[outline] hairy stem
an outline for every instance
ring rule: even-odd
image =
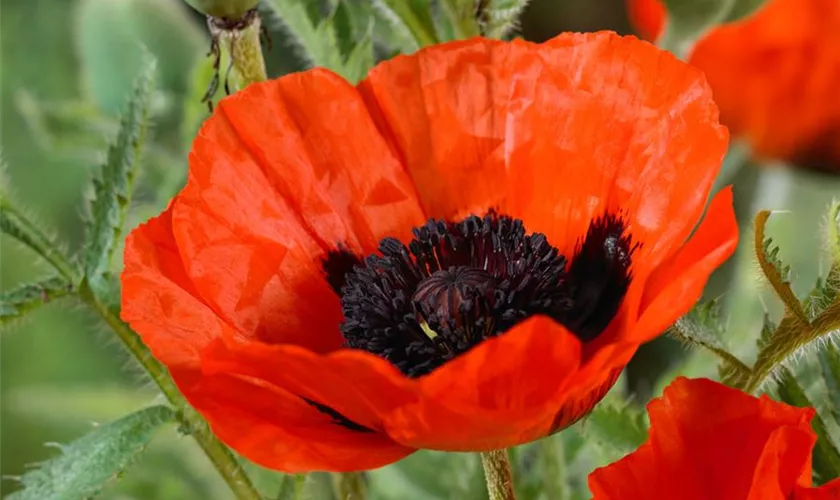
[[[486,452],[480,454],[485,474],[489,500],[515,500],[510,462],[507,450],[502,449]]]

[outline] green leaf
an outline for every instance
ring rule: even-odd
[[[824,421],[819,414],[816,414],[811,423],[817,435],[817,442],[813,451],[813,469],[816,476],[823,480],[840,477],[840,454],[832,441]],[[784,402],[797,407],[814,407],[805,392],[789,369],[783,368],[780,372],[779,380],[777,389],[779,397]]]
[[[150,60],[143,71],[136,79],[131,95],[121,120],[121,125],[115,141],[110,145],[105,163],[102,167],[100,175],[93,180],[94,197],[91,206],[83,258],[85,279],[92,290],[98,293],[107,289],[108,285],[107,277],[114,252],[118,246],[130,200],[133,182],[146,132],[155,72],[155,63]]]
[[[370,0],[376,12],[389,24],[396,35],[397,39],[402,41],[402,46],[407,42],[403,41],[407,39],[412,40],[411,46],[402,48],[404,54],[425,46],[433,45],[439,42],[431,12],[429,0]]]
[[[451,28],[453,39],[464,39],[480,35],[481,33],[478,17],[479,13],[477,10],[480,6],[481,1],[471,0],[440,0],[439,5]]]
[[[647,422],[645,414],[640,408],[625,402],[607,401],[605,400],[594,409],[583,421],[580,430],[586,439],[590,439],[599,444],[605,454],[611,461],[616,460],[638,448],[647,438]]]
[[[368,72],[375,64],[373,51],[372,24],[368,29],[365,36],[357,43],[348,56],[344,65],[343,76],[350,82],[355,84],[366,76]]]
[[[104,484],[127,467],[132,460],[144,449],[160,426],[175,420],[175,412],[167,406],[153,406],[139,411],[97,429],[67,446],[57,445],[61,450],[61,455],[41,464],[39,468],[26,473],[18,479],[24,488],[6,497],[10,500],[76,500],[96,495]]]
[[[502,39],[506,38],[518,28],[519,17],[531,0],[484,0],[481,4],[478,17],[482,32],[486,37]]]
[[[673,337],[689,347],[700,347],[713,353],[721,359],[720,372],[723,379],[735,376],[741,376],[749,373],[751,369],[728,351],[721,340],[723,333],[722,322],[720,316],[720,308],[716,299],[697,306],[684,316],[676,321],[674,325],[667,332]]]
[[[764,0],[662,0],[668,12],[668,21],[660,44],[664,47],[683,58],[689,53],[692,45],[703,35],[715,26],[725,22],[732,22],[747,16],[756,10],[763,4]]]
[[[840,423],[840,348],[835,344],[831,342],[826,342],[820,349],[818,357],[821,369],[823,380],[827,390],[828,398],[828,405],[838,423]]]
[[[0,293],[0,325],[5,325],[31,311],[50,302],[73,293],[75,286],[63,277],[53,277],[39,282],[26,284],[7,292]]]
[[[290,35],[290,39],[299,55],[311,66],[325,67],[339,73],[343,72],[343,62],[335,33],[330,22],[326,20],[316,21],[309,15],[309,9],[312,2],[308,0],[268,0],[263,3],[264,7],[273,18],[280,22],[283,29]]]

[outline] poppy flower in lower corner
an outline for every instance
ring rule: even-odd
[[[811,453],[817,437],[810,423],[816,412],[810,408],[798,408],[774,401],[765,395],[759,398],[707,379],[688,379],[680,377],[669,385],[662,396],[647,405],[651,427],[648,441],[635,451],[617,462],[594,471],[588,479],[594,500],[646,500],[656,498],[691,500],[840,500],[840,478],[819,487],[812,487]]]
[[[840,100],[836,95],[840,79],[840,3],[836,0],[767,0],[758,11],[739,21],[716,27],[698,41],[687,61],[704,72],[714,92],[714,97],[721,110],[721,120],[731,131],[734,137],[744,137],[759,158],[791,161],[801,166],[840,173]],[[663,29],[666,13],[661,0],[626,0],[629,18],[640,35],[653,41]]]
[[[181,390],[223,441],[256,463],[284,471],[369,469],[391,463],[420,448],[480,452],[529,442],[566,427],[589,411],[610,387],[638,346],[658,335],[696,302],[710,273],[732,254],[738,237],[729,188],[715,196],[697,228],[729,139],[701,73],[648,43],[610,33],[565,34],[543,44],[475,39],[435,46],[379,64],[356,88],[329,71],[316,69],[257,84],[223,100],[193,143],[187,185],[162,214],[133,231],[126,243],[122,315],[170,372]]]

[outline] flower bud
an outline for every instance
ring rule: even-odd
[[[257,7],[259,0],[184,0],[194,9],[206,15],[214,17],[227,19],[232,21],[240,19],[249,11]]]

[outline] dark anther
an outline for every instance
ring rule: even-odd
[[[640,245],[632,243],[631,237],[626,231],[624,220],[619,216],[607,214],[593,220],[582,242],[578,244],[567,277],[572,306],[561,318],[562,323],[584,341],[592,340],[605,329],[617,312],[631,281],[631,256]]]
[[[302,398],[307,403],[321,412],[331,417],[335,423],[350,430],[366,433],[372,433],[374,431],[349,419],[334,409],[326,405],[321,404],[307,398]]]
[[[329,252],[322,262],[322,267],[326,277],[327,281],[336,293],[340,294],[346,280],[346,276],[354,267],[362,264],[361,258],[347,249],[344,245],[339,245],[337,250],[333,250]]]
[[[522,221],[492,212],[483,218],[471,216],[457,223],[432,220],[414,230],[414,238],[406,245],[391,237],[381,240],[378,255],[370,255],[361,263],[352,255],[330,254],[324,263],[330,285],[340,290],[344,321],[341,328],[348,347],[366,350],[383,357],[409,376],[422,376],[487,339],[504,333],[520,322],[534,315],[545,315],[564,325],[584,341],[592,340],[605,328],[615,315],[630,282],[630,258],[635,249],[620,217],[606,215],[593,221],[568,270],[566,258],[540,233],[527,234]]]

